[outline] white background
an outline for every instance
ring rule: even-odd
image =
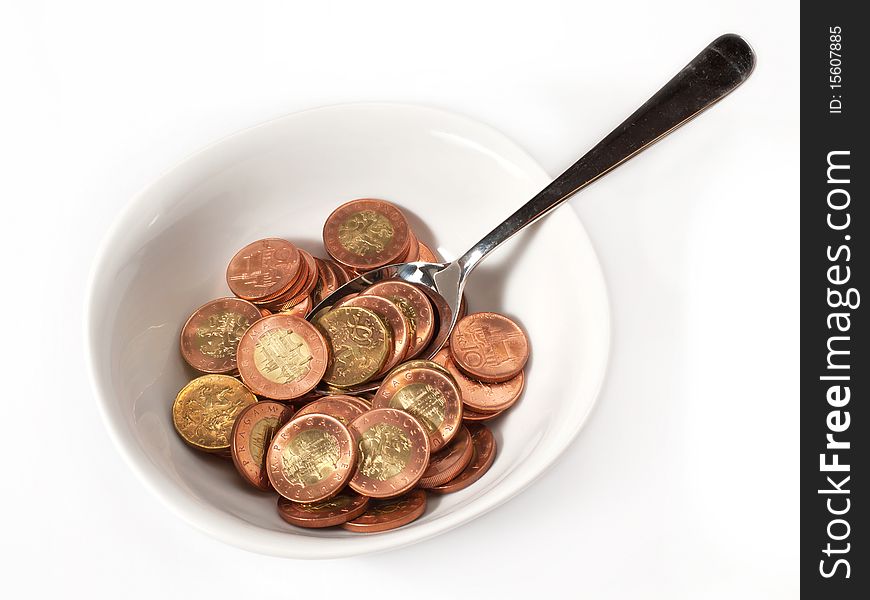
[[[793,598],[798,590],[798,15],[796,3],[747,1],[569,2],[328,2],[34,1],[0,2],[0,219],[2,223],[3,391],[0,572],[6,597],[82,594],[92,597],[322,597],[324,589],[366,599],[400,592],[414,598],[472,597],[701,598]],[[84,282],[99,240],[128,198],[188,154],[229,133],[289,112],[326,104],[366,100],[413,102],[454,110],[499,128],[528,150],[554,177],[624,118],[718,34],[743,33],[759,54],[758,70],[746,85],[710,112],[572,200],[596,245],[611,292],[613,349],[608,377],[593,417],[566,455],[526,493],[461,529],[395,553],[329,562],[297,562],[254,555],[213,541],[176,519],[137,481],[116,453],[100,421],[84,368],[81,333]]]

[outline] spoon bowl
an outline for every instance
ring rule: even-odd
[[[434,356],[445,344],[455,324],[465,283],[458,262],[436,263],[417,261],[384,266],[367,272],[353,279],[340,287],[311,309],[306,318],[311,321],[323,311],[348,295],[361,292],[368,287],[380,281],[399,280],[414,284],[428,295],[438,318],[438,329],[431,342],[418,356],[428,359]],[[359,393],[377,388],[377,384],[365,383],[347,390],[352,393]]]

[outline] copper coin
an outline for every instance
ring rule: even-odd
[[[456,323],[449,345],[451,355],[457,367],[472,378],[487,382],[502,382],[517,376],[522,370],[529,356],[529,346],[525,333],[515,322],[503,315],[491,312],[472,313]]]
[[[208,374],[196,378],[184,386],[177,395],[172,407],[172,419],[176,430],[185,443],[197,449],[208,452],[226,454],[230,449],[232,428],[237,416],[244,408],[257,402],[256,396],[241,382],[231,376],[219,374]]]
[[[464,470],[473,458],[474,450],[471,436],[466,427],[461,427],[453,441],[440,451],[431,455],[429,465],[418,483],[419,487],[424,489],[439,486],[451,480]]]
[[[281,313],[299,317],[304,319],[313,307],[313,301],[311,296],[307,296],[300,302],[293,304],[286,303],[277,307],[276,310]]]
[[[398,496],[414,487],[427,467],[430,455],[429,436],[417,419],[403,411],[386,408],[372,410],[355,419],[350,426],[359,449],[359,460],[356,471],[349,482],[350,488],[368,497],[383,498]]]
[[[239,344],[238,365],[242,380],[257,394],[273,399],[287,400],[302,396],[313,389],[324,375],[329,361],[327,342],[317,328],[301,318],[284,314],[276,314],[261,319],[246,332]]]
[[[412,228],[409,232],[409,245],[406,254],[400,262],[415,262],[419,260],[420,256],[420,247],[419,242]]]
[[[278,292],[267,297],[261,298],[254,301],[257,305],[267,306],[271,308],[283,304],[289,303],[297,296],[301,295],[302,290],[308,285],[312,277],[316,277],[316,264],[312,256],[308,253],[300,249],[299,251],[301,259],[300,267],[295,278],[287,282],[287,285]]]
[[[267,454],[267,471],[270,482],[279,494],[292,501],[305,503],[325,500],[337,494],[346,484],[356,468],[358,456],[354,438],[347,428],[332,416],[313,414],[294,418],[279,429],[273,438]]]
[[[274,433],[293,416],[293,409],[278,402],[264,401],[249,406],[239,413],[232,428],[231,439],[231,450],[233,462],[241,476],[250,484],[264,491],[271,489],[266,469],[266,455]]]
[[[508,409],[489,413],[479,412],[465,405],[463,406],[463,422],[467,423],[470,422],[483,422],[492,420],[504,413]]]
[[[276,293],[267,297],[251,300],[258,306],[271,308],[282,303],[291,297],[292,293],[301,288],[307,277],[307,267],[303,256],[301,257],[300,266],[295,277],[291,280],[287,282],[286,286]]]
[[[403,496],[386,500],[372,500],[367,509],[362,515],[352,520],[345,522],[341,527],[347,530],[362,533],[373,533],[386,531],[400,527],[412,522],[424,514],[426,508],[427,498],[425,493],[421,490],[414,490]]]
[[[306,278],[298,290],[294,290],[288,293],[289,298],[282,304],[295,305],[310,297],[311,293],[313,292],[318,280],[318,271],[316,262],[313,256],[304,250],[299,250],[305,260],[306,264]]]
[[[471,423],[466,426],[471,434],[474,448],[474,455],[470,463],[458,476],[444,484],[428,489],[432,493],[445,494],[458,491],[467,487],[482,477],[489,469],[494,461],[497,451],[495,438],[485,424]]]
[[[444,346],[430,359],[437,364],[443,366],[446,372],[446,365],[449,360],[451,360],[448,346]]]
[[[318,281],[313,293],[314,305],[320,302],[326,297],[339,288],[339,280],[335,270],[322,259],[315,258],[318,271]]]
[[[348,396],[329,396],[320,398],[309,403],[304,406],[296,413],[296,417],[312,414],[325,414],[333,417],[339,420],[343,425],[348,426],[355,419],[366,412]]]
[[[180,344],[182,356],[193,368],[206,373],[233,373],[237,365],[237,350],[240,339],[248,328],[262,317],[258,308],[248,301],[228,297],[211,301],[200,307],[190,316],[181,331]]]
[[[382,200],[372,199],[360,199],[351,201],[340,206],[328,217],[323,229],[323,239],[326,250],[336,261],[354,269],[368,270],[397,262],[406,254],[410,237],[410,232],[406,218],[396,206]]]
[[[356,405],[364,412],[366,412],[372,409],[370,402],[364,398],[359,396],[355,396],[353,397],[348,397],[353,399],[348,399],[348,401],[352,401]]]
[[[418,241],[418,252],[419,260],[425,262],[434,263],[438,263],[442,262],[437,255],[430,247],[423,243]]]
[[[291,403],[298,410],[305,406],[309,403],[320,399],[324,397],[323,395],[316,390],[315,390],[302,396],[286,401]]]
[[[419,288],[412,284],[402,281],[383,281],[370,286],[360,294],[365,295],[375,295],[388,299],[398,306],[406,318],[409,325],[412,338],[407,358],[413,358],[427,346],[433,337],[436,323],[436,319],[431,303],[425,293]]]
[[[281,292],[297,275],[302,260],[299,250],[290,242],[277,238],[268,238],[253,242],[240,250],[231,260],[228,266],[226,276],[227,282],[232,292],[241,298],[249,300],[256,300],[268,297]]]
[[[361,295],[341,300],[340,306],[356,306],[369,309],[376,313],[387,324],[390,329],[392,340],[391,352],[378,374],[382,375],[400,363],[405,357],[410,347],[411,338],[407,320],[401,310],[391,301],[378,296],[368,295]]]
[[[264,307],[259,307],[259,311],[262,317],[263,315],[263,317],[272,315],[273,314],[270,310]]]
[[[524,372],[520,371],[515,377],[499,383],[487,383],[471,379],[458,369],[454,361],[448,358],[446,362],[446,367],[456,382],[460,390],[463,403],[467,406],[478,412],[490,413],[503,411],[512,406],[521,396],[524,386]]]
[[[349,269],[338,263],[331,258],[328,258],[323,261],[336,276],[339,287],[351,280],[354,276]]]
[[[372,405],[374,409],[387,408],[402,410],[410,414],[423,424],[429,436],[432,451],[436,452],[450,442],[460,429],[462,417],[462,400],[459,389],[454,380],[439,369],[423,367],[404,369],[384,379],[373,398]]]
[[[296,526],[308,528],[322,528],[340,525],[363,514],[366,510],[369,502],[369,498],[349,491],[344,491],[326,500],[318,502],[305,504],[293,502],[279,495],[277,506],[279,516],[287,522]]]
[[[457,321],[467,316],[468,312],[468,306],[467,299],[465,293],[462,293],[460,305],[458,311],[458,316]]]

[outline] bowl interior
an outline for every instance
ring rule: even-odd
[[[496,310],[514,317],[527,330],[532,349],[524,398],[492,425],[500,451],[489,474],[461,493],[432,499],[425,515],[415,523],[395,531],[365,536],[337,530],[302,530],[286,524],[276,515],[275,496],[246,487],[229,462],[188,449],[174,432],[169,411],[176,393],[194,374],[182,361],[177,345],[180,328],[191,311],[209,299],[229,294],[224,279],[226,264],[235,251],[251,240],[269,236],[284,237],[323,257],[320,232],[327,215],[340,203],[356,197],[382,197],[405,209],[420,239],[452,260],[550,181],[529,156],[492,128],[438,110],[398,105],[351,105],[312,110],[273,121],[219,141],[177,167],[132,201],[108,236],[94,270],[87,323],[92,373],[107,426],[124,455],[150,488],[184,519],[217,538],[256,551],[291,557],[333,557],[396,547],[440,533],[496,506],[519,491],[551,464],[578,432],[595,399],[607,361],[609,326],[606,293],[596,256],[575,213],[564,207],[494,253],[473,274],[467,292],[471,311]]]

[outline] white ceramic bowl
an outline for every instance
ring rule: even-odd
[[[609,314],[605,287],[596,255],[574,211],[565,206],[493,254],[474,273],[467,291],[471,310],[496,310],[515,317],[528,331],[532,350],[524,398],[492,425],[500,450],[492,468],[481,480],[460,493],[431,499],[426,515],[407,527],[379,534],[361,535],[338,530],[304,530],[285,524],[276,514],[274,494],[262,494],[244,485],[229,462],[187,449],[173,430],[169,411],[176,393],[192,376],[178,353],[178,333],[190,311],[208,300],[228,293],[224,279],[226,264],[235,251],[251,240],[271,236],[285,237],[323,256],[320,233],[325,218],[340,202],[359,197],[380,197],[404,208],[420,237],[452,260],[550,181],[535,161],[498,131],[468,119],[434,109],[404,105],[362,104],[321,108],[284,117],[225,138],[183,162],[131,201],[108,235],[93,270],[86,323],[91,370],[104,420],[120,451],[150,490],[186,521],[218,539],[254,551],[285,557],[330,558],[395,548],[440,534],[500,505],[526,487],[558,457],[579,432],[595,401],[605,370],[609,346]]]

